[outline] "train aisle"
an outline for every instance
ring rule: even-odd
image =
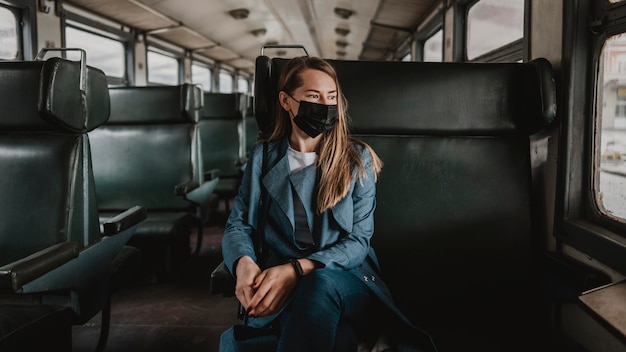
[[[104,351],[118,352],[127,351],[151,351],[158,352],[175,351],[179,352],[190,351],[217,352],[220,333],[236,321],[237,300],[233,297],[225,297],[209,293],[210,273],[221,260],[221,242],[225,220],[224,209],[220,208],[209,225],[204,228],[203,245],[199,255],[195,256],[178,271],[172,280],[165,282],[139,282],[127,284],[113,294],[109,337]],[[101,316],[99,314],[83,326],[75,326],[73,330],[73,352],[93,352],[97,344],[101,325]],[[192,248],[194,249],[196,234],[191,235]]]

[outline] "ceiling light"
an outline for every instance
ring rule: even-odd
[[[334,11],[336,15],[343,19],[347,19],[352,15],[355,13],[351,10],[337,7],[335,7]]]
[[[344,51],[337,51],[336,53],[337,55],[342,57],[346,55],[346,52]]]
[[[337,27],[335,30],[336,34],[340,35],[341,36],[347,36],[350,32],[350,30],[345,28],[341,28]]]
[[[287,52],[284,50],[278,50],[276,53],[277,56],[285,56]]]
[[[264,45],[269,46],[278,45],[278,41],[269,41]]]
[[[235,9],[228,12],[230,16],[237,20],[245,19],[247,18],[249,14],[249,10],[245,9],[246,8],[242,8],[240,9]]]
[[[336,41],[336,43],[337,47],[345,48],[348,44],[347,42],[340,40]]]
[[[266,34],[266,29],[264,28],[261,28],[252,30],[251,31],[250,33],[256,37],[261,36]]]

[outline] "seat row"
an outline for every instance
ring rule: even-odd
[[[192,232],[197,231],[196,253],[200,250],[203,228],[218,205],[219,197],[233,196],[233,191],[223,193],[219,168],[224,179],[237,175],[245,152],[243,145],[248,96],[236,94],[204,94],[195,85],[108,88],[104,72],[83,63],[53,58],[44,61],[0,63],[0,209],[3,219],[0,223],[0,350],[39,348],[53,343],[63,349],[71,349],[71,326],[84,323],[101,311],[103,322],[99,345],[102,349],[107,339],[111,292],[129,277],[150,272],[158,279],[166,278],[192,254],[190,242]],[[223,144],[210,140],[221,136]],[[211,110],[205,101],[216,107]]]
[[[106,341],[108,331],[104,325],[108,320],[115,259],[127,252],[123,249],[146,214],[146,209],[135,203],[103,221],[99,219],[88,132],[105,123],[109,116],[109,95],[105,77],[102,71],[74,62],[54,58],[46,61],[0,62],[0,209],[2,219],[0,223],[0,351],[47,349],[52,344],[66,350],[71,349],[71,326],[84,323],[101,311],[104,317],[99,346]]]

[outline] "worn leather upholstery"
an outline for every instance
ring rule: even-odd
[[[127,213],[133,221],[124,215],[116,216],[125,225],[105,224],[118,228],[101,233],[96,201],[88,133],[109,119],[109,96],[105,74],[100,70],[86,66],[86,90],[80,90],[80,64],[57,58],[44,61],[0,63],[0,210],[2,217],[0,224],[0,302],[0,349],[18,345],[22,348],[53,342],[66,345],[72,324],[82,324],[103,310],[108,309],[112,262],[134,231],[134,224],[141,219],[141,209],[133,208]],[[28,340],[40,335],[44,340],[34,342]],[[46,333],[48,329],[59,333],[55,334]]]
[[[534,219],[530,154],[542,152],[531,147],[530,136],[553,123],[556,116],[555,84],[551,64],[543,58],[525,63],[498,64],[332,61],[348,103],[353,134],[371,145],[382,159],[384,166],[377,185],[377,206],[375,216],[375,232],[372,243],[379,257],[384,277],[398,304],[412,321],[432,334],[441,351],[473,350],[490,351],[527,351],[543,344],[548,322],[542,288],[541,250]],[[256,62],[255,91],[255,115],[261,129],[270,130],[276,101],[276,81],[287,60],[260,56]]]
[[[111,116],[106,124],[90,133],[94,158],[94,169],[100,214],[103,219],[132,204],[138,204],[146,208],[148,213],[146,220],[141,223],[129,244],[141,249],[145,270],[160,275],[166,275],[189,258],[190,252],[190,233],[195,227],[200,235],[203,227],[199,225],[208,215],[209,201],[219,179],[205,182],[199,148],[199,133],[198,120],[201,103],[196,87],[188,83],[177,86],[119,87],[110,88],[111,104]],[[202,236],[198,236],[198,248]]]
[[[239,93],[208,93],[204,94],[204,105],[200,113],[200,120],[201,150],[205,173],[219,170],[220,179],[215,192],[225,204],[225,209],[229,210],[229,201],[237,194],[242,175],[242,167],[245,162],[244,142],[245,134],[244,120],[247,102],[246,95]]]

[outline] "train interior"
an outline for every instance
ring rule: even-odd
[[[575,172],[589,156],[571,147],[590,138],[582,132],[591,125],[578,117],[577,89],[586,85],[587,74],[573,66],[589,48],[566,40],[586,26],[586,9],[593,1],[520,1],[531,15],[524,26],[533,40],[513,42],[501,53],[478,58],[486,62],[461,62],[456,44],[442,46],[442,62],[405,62],[401,54],[411,50],[412,32],[437,29],[427,24],[440,14],[444,19],[441,29],[458,33],[451,12],[468,7],[476,1],[423,1],[369,0],[356,2],[328,1],[297,1],[298,7],[286,0],[243,1],[240,8],[219,0],[206,17],[188,10],[204,6],[202,0],[187,0],[188,9],[175,0],[42,0],[28,8],[37,12],[37,26],[63,19],[63,26],[50,26],[53,39],[39,35],[40,54],[30,53],[33,60],[0,60],[0,176],[0,207],[8,210],[0,224],[0,351],[60,349],[70,351],[218,351],[221,331],[240,322],[237,301],[221,265],[221,238],[246,165],[247,152],[272,125],[278,76],[290,56],[311,55],[327,58],[334,66],[348,103],[352,134],[371,145],[385,163],[378,183],[373,246],[378,253],[384,277],[397,303],[410,320],[430,334],[440,352],[468,350],[494,351],[625,352],[623,279],[623,226],[599,221],[591,225],[581,221],[579,198],[588,197],[585,177]],[[85,50],[57,45],[72,40],[72,31],[88,25],[95,28],[114,27],[119,38],[132,38],[133,51],[167,52],[175,43],[183,48],[184,82],[150,84],[149,55],[138,55],[128,65],[134,75],[111,78],[102,67],[90,65]],[[196,54],[219,67],[222,62],[249,79],[250,91],[223,93],[203,89],[217,82],[194,83],[188,75]],[[364,351],[385,351],[385,339],[375,335],[361,345]],[[542,28],[545,41],[537,40],[537,28]],[[294,23],[314,24],[306,28]]]
[[[554,124],[556,110],[555,83],[550,62],[540,59],[522,64],[484,64],[333,61],[352,109],[354,134],[376,148],[386,165],[377,190],[378,207],[373,245],[377,250],[387,279],[397,301],[412,321],[429,332],[442,351],[477,347],[485,351],[525,351],[539,344],[558,350],[573,350],[551,323],[551,312],[568,298],[568,290],[577,292],[591,287],[578,287],[576,281],[564,282],[568,289],[549,287],[540,278],[552,276],[533,227],[542,220],[532,211],[534,202],[532,163],[536,167],[542,160],[531,160],[530,148],[539,149],[542,144],[529,138]],[[205,137],[207,147],[221,137],[200,133],[200,115],[215,110],[224,112],[205,117],[240,136],[233,141],[223,129],[222,143],[236,143],[235,150],[242,148],[248,99],[223,93],[228,109],[221,109],[218,96],[205,97],[196,85],[102,88],[103,80],[88,79],[90,89],[85,89],[87,105],[96,106],[101,99],[111,99],[109,116],[83,123],[79,135],[91,148],[83,148],[89,170],[81,172],[96,194],[85,200],[76,195],[76,200],[97,208],[100,223],[112,223],[126,209],[138,206],[146,210],[143,218],[129,226],[133,233],[122,245],[135,251],[117,250],[113,258],[111,284],[105,288],[111,299],[86,321],[73,322],[71,342],[74,350],[91,350],[104,347],[111,351],[138,350],[217,350],[220,332],[237,321],[237,299],[212,290],[212,273],[221,260],[220,242],[233,193],[218,193],[221,172],[212,165],[200,168],[200,145]],[[21,78],[28,73],[32,85],[48,85],[43,91],[76,91],[85,67],[63,60],[49,82],[34,74],[63,59],[51,59],[34,66],[29,63],[11,63],[2,66],[5,77]],[[254,118],[260,127],[271,125],[273,89],[285,60],[260,56],[256,63],[256,88]],[[28,108],[34,120],[66,117],[68,110],[52,102],[48,105],[59,109],[43,114]],[[604,279],[591,269],[576,272],[588,285]],[[455,90],[454,100],[440,92]],[[241,165],[239,158],[232,158],[230,165]],[[9,140],[16,139],[14,133],[5,133]],[[493,99],[507,104],[488,104]],[[211,102],[215,109],[204,107]],[[394,87],[380,91],[381,86]],[[45,297],[47,292],[34,292]]]

